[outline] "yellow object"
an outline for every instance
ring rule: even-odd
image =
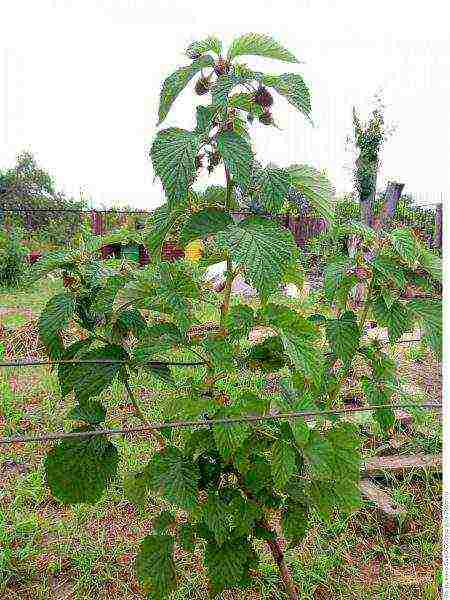
[[[200,260],[203,255],[204,246],[202,240],[194,240],[187,245],[185,251],[185,256],[188,260],[195,261]]]

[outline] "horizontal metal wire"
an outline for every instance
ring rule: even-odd
[[[103,359],[89,359],[85,360],[58,360],[54,361],[42,360],[18,361],[8,361],[0,362],[0,367],[29,367],[43,365],[72,364],[126,364],[130,365],[133,364],[148,365],[156,367],[169,366],[201,366],[207,364],[205,361],[188,362],[180,361],[149,361],[134,363],[127,361]]]
[[[248,415],[240,417],[219,419],[192,420],[165,422],[133,428],[107,429],[98,429],[80,432],[72,432],[50,433],[33,436],[16,436],[0,438],[0,445],[45,441],[105,435],[138,435],[157,430],[196,427],[208,427],[216,425],[225,425],[249,422],[257,422],[283,420],[307,417],[317,417],[336,414],[367,412],[387,408],[393,409],[404,408],[442,408],[441,404],[430,403],[416,404],[384,404],[367,407],[346,408],[320,411],[306,411],[282,413],[271,415]]]
[[[33,212],[48,212],[71,213],[83,213],[90,214],[94,212],[97,213],[129,214],[152,214],[153,211],[150,211],[146,209],[120,210],[110,209],[76,209],[70,208],[66,209],[56,208],[24,208],[20,207],[16,208],[6,208],[0,207],[0,211],[7,212],[22,212],[26,213]]]

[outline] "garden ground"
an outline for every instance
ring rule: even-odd
[[[49,445],[30,443],[0,447],[0,597],[4,600],[143,600],[145,596],[134,577],[132,565],[140,540],[150,529],[149,521],[162,507],[150,501],[144,509],[135,507],[126,500],[118,481],[97,505],[65,507],[51,497],[44,481],[42,460]],[[354,599],[399,600],[414,598],[433,600],[440,597],[441,561],[441,479],[438,473],[416,471],[399,478],[387,474],[378,480],[407,511],[404,521],[398,528],[382,519],[373,506],[365,502],[359,512],[337,519],[328,527],[317,522],[299,547],[286,551],[302,600]],[[65,415],[73,400],[61,398],[56,378],[46,367],[0,370],[0,435],[40,433],[70,428]],[[409,431],[395,431],[386,441],[368,415],[359,420],[365,429],[364,446],[366,456],[387,454],[438,453],[441,448],[441,426],[433,416],[428,415],[414,422]],[[389,349],[396,357],[414,395],[438,398],[440,391],[439,366],[418,343]],[[35,315],[59,286],[56,282],[48,280],[30,290],[0,293],[0,321],[9,335]],[[228,600],[282,599],[277,571],[265,547],[260,545],[262,560],[253,591],[224,593]],[[180,551],[177,557],[183,584],[173,598],[199,600],[208,597],[200,560]],[[153,453],[153,442],[145,437],[133,440],[124,437],[115,439],[121,455],[121,476],[136,469]],[[117,384],[105,402],[108,408],[107,427],[132,426],[138,423],[122,386]],[[141,377],[132,384],[149,419],[159,419],[163,392],[154,388],[154,380]]]

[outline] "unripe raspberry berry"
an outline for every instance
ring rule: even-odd
[[[256,91],[254,99],[255,103],[263,107],[268,107],[272,106],[273,102],[273,98],[269,91],[264,86],[260,85],[257,91]]]

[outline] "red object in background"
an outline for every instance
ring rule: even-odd
[[[184,251],[176,245],[169,242],[164,242],[162,249],[162,258],[166,260],[175,261],[179,259],[184,257]]]
[[[144,266],[150,263],[150,257],[147,249],[144,245],[140,245],[139,248],[139,264],[140,266]]]
[[[38,251],[33,251],[29,253],[27,257],[27,262],[28,260],[29,264],[33,264],[39,260],[42,256],[42,253]]]
[[[91,212],[91,216],[92,230],[94,235],[103,235],[103,214],[94,210]]]

